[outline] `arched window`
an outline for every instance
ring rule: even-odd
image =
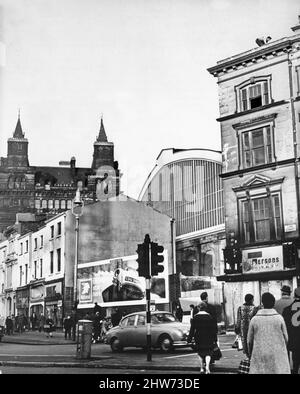
[[[10,176],[8,182],[8,187],[9,189],[13,189],[14,187],[14,177],[12,176]]]
[[[271,76],[269,75],[267,76],[254,76],[240,84],[241,85],[236,86],[237,100],[237,111],[240,112],[249,110],[269,104],[272,102],[271,91]]]

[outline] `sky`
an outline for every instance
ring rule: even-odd
[[[29,141],[29,165],[57,166],[60,160],[66,161],[75,156],[77,166],[90,167],[92,162],[93,145],[99,130],[102,115],[108,140],[115,144],[115,157],[123,174],[121,186],[122,191],[133,198],[137,197],[161,150],[167,148],[194,148],[221,149],[220,127],[216,119],[219,115],[217,81],[206,69],[215,65],[217,61],[256,47],[255,38],[271,35],[273,40],[292,35],[291,27],[297,24],[300,11],[299,0],[43,0],[0,0],[0,156],[7,156],[7,139],[11,137],[15,128],[19,109],[23,130]]]

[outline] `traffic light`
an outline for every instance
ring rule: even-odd
[[[161,245],[156,244],[158,243],[152,242],[151,243],[151,276],[155,276],[159,273],[164,271],[164,266],[160,264],[164,261],[164,256],[160,254],[164,252],[164,247]]]
[[[136,261],[138,262],[138,267],[137,271],[138,271],[140,277],[150,278],[149,265],[149,243],[144,243],[142,244],[138,244],[138,248],[137,251],[138,257]]]

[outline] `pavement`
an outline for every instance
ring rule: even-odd
[[[21,334],[15,334],[11,336],[4,336],[2,340],[0,358],[0,366],[20,366],[36,368],[41,367],[84,368],[95,368],[110,369],[115,368],[120,370],[127,369],[140,373],[151,370],[155,373],[155,371],[199,371],[199,363],[197,354],[188,348],[186,349],[175,350],[173,353],[163,354],[158,351],[152,351],[152,361],[147,361],[146,353],[140,349],[130,348],[121,353],[112,353],[109,346],[104,344],[92,344],[91,351],[91,357],[88,359],[82,359],[78,358],[79,354],[76,350],[76,343],[70,340],[65,340],[63,332],[53,332],[53,338],[47,338],[45,333],[27,331]],[[212,372],[221,373],[237,373],[238,367],[243,355],[243,353],[231,348],[235,336],[232,332],[224,335],[220,335],[219,339],[223,357],[211,367]]]

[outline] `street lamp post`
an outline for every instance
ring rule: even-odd
[[[79,219],[83,212],[84,203],[81,197],[79,188],[77,189],[75,197],[72,201],[72,213],[75,217],[76,222],[75,225],[75,253],[74,270],[74,274],[73,297],[74,318],[73,341],[75,341],[75,330],[77,314],[77,280],[78,262],[79,240]]]

